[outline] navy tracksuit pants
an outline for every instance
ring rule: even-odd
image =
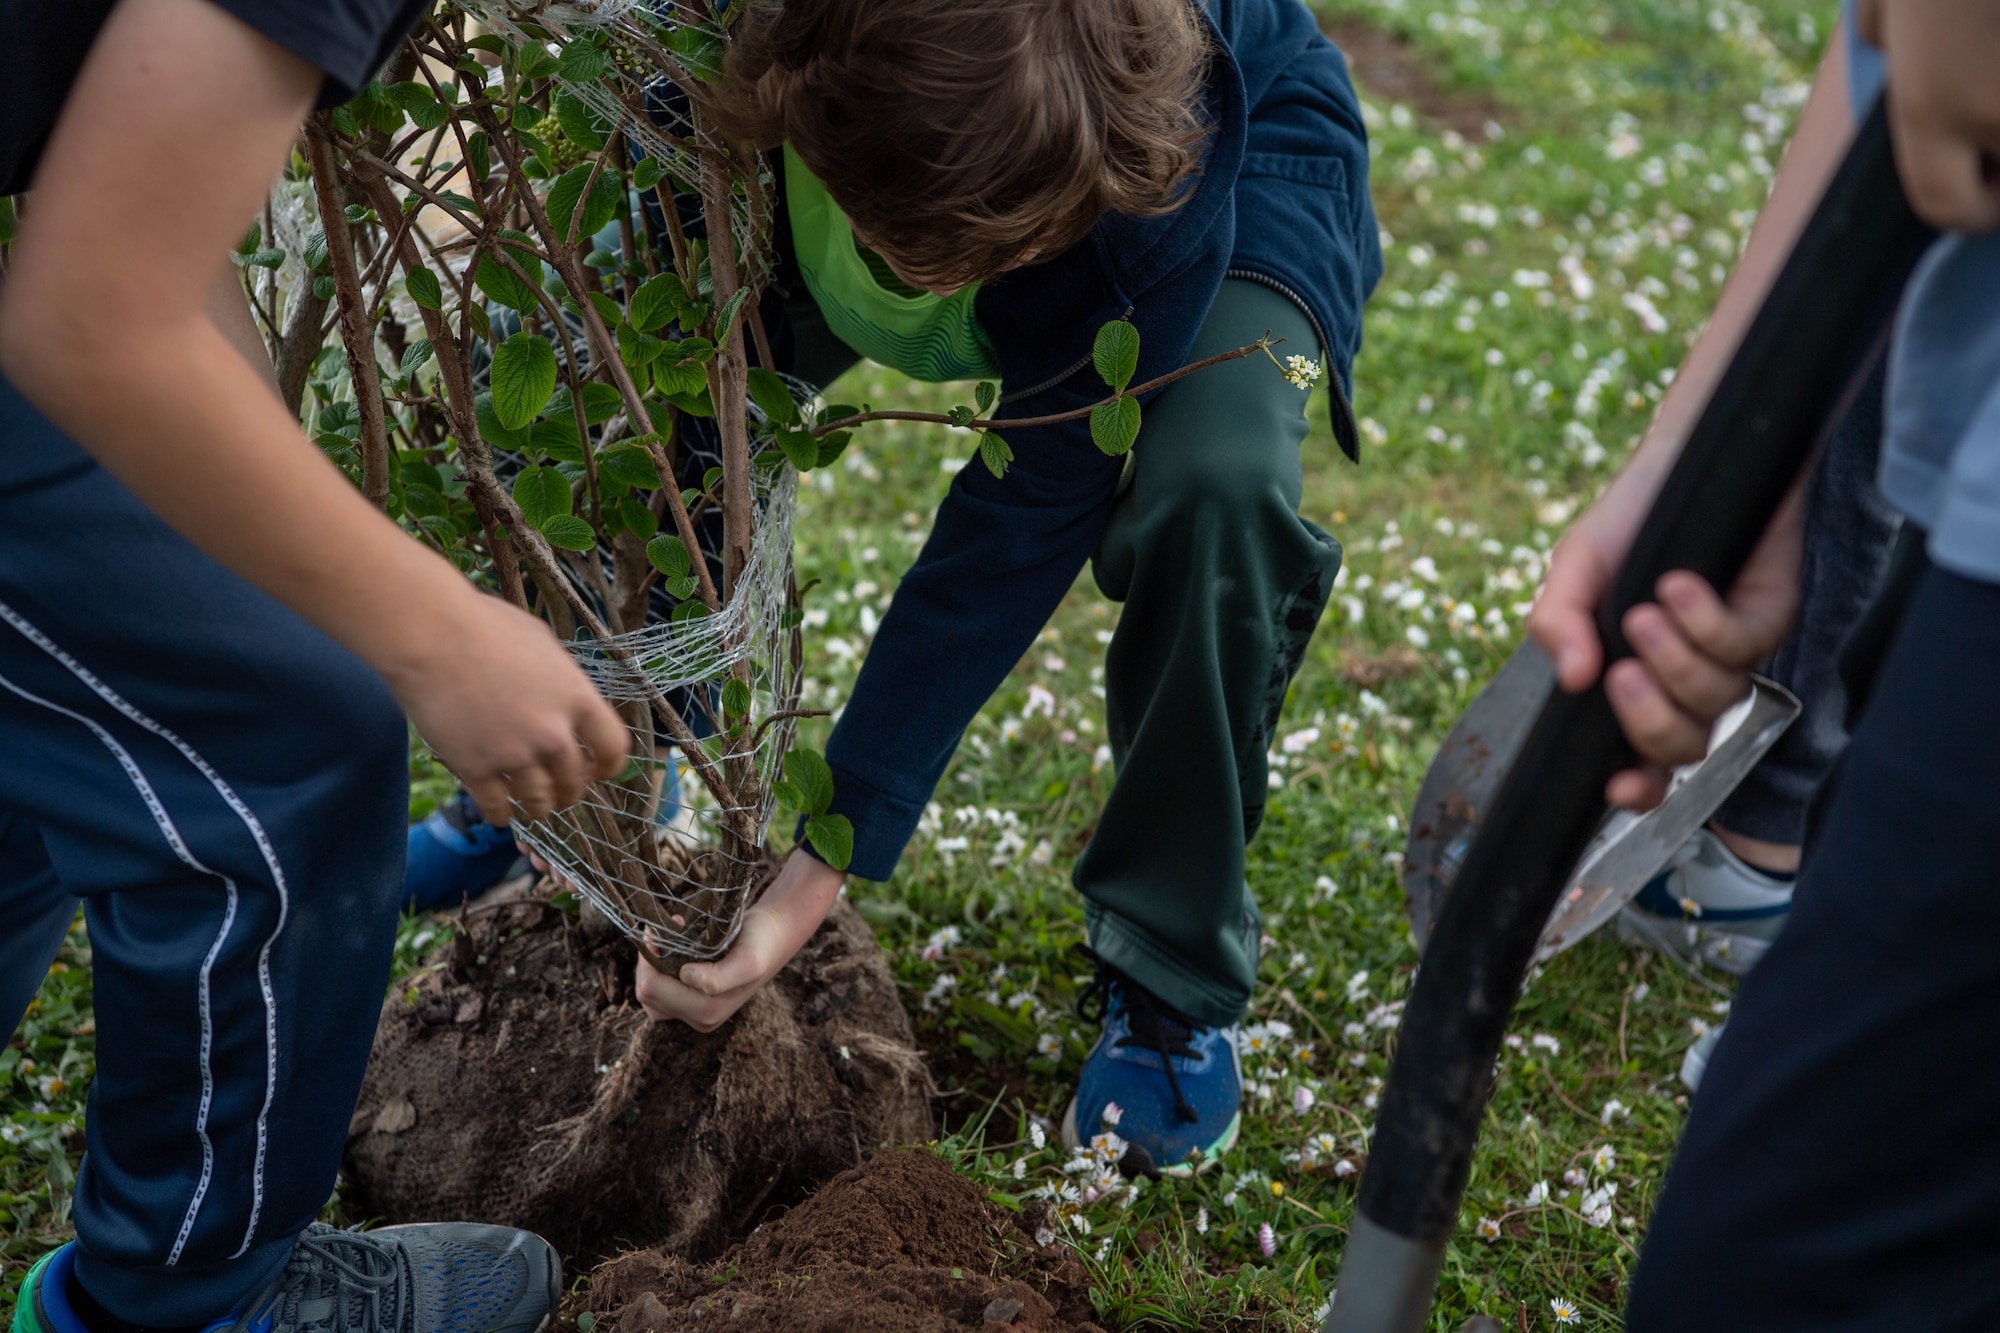
[[[280,1270],[293,1241],[329,1198],[387,980],[402,870],[407,799],[406,723],[380,679],[343,648],[174,534],[0,378],[0,1008],[11,1029],[29,1003],[81,899],[91,934],[99,1069],[88,1099],[87,1148],[74,1199],[79,1281],[113,1314],[155,1327],[198,1323],[227,1314]]]

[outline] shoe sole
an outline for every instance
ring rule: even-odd
[[[1708,927],[1687,919],[1667,919],[1629,908],[1620,911],[1614,926],[1620,939],[1667,954],[1687,965],[1705,964],[1737,976],[1746,976],[1763,957],[1771,941]],[[1693,943],[1688,942],[1690,927],[1693,932]]]
[[[1218,1164],[1221,1156],[1233,1146],[1239,1136],[1242,1116],[1239,1108],[1217,1141],[1203,1152],[1202,1160],[1197,1165],[1184,1162],[1157,1167],[1160,1174],[1180,1179],[1190,1178],[1210,1171]],[[1076,1100],[1074,1096],[1065,1110],[1060,1131],[1061,1140],[1067,1148],[1075,1150],[1083,1146],[1076,1127]]]

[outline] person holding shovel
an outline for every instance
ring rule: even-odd
[[[308,440],[284,405],[228,256],[291,153],[307,111],[345,100],[366,82],[419,16],[420,0],[0,0],[0,195],[26,194],[0,282],[0,1006],[12,1024],[31,1001],[83,900],[93,959],[97,1062],[73,1204],[76,1239],[35,1264],[16,1297],[15,1333],[105,1333],[226,1327],[330,1333],[532,1333],[553,1315],[561,1268],[546,1243],[516,1229],[450,1224],[345,1233],[314,1223],[332,1189],[389,973],[407,817],[408,715],[496,825],[560,807],[625,763],[627,730],[544,625],[474,587],[371,507]]]
[[[1714,1052],[1641,1256],[1626,1316],[1633,1330],[1988,1328],[2000,1314],[2000,1069],[1990,1047],[2000,1008],[2000,868],[1985,836],[2000,808],[1993,758],[2000,744],[2000,380],[2000,46],[2000,7],[1987,0],[1873,0],[1850,7],[1846,72],[1858,108],[1869,106],[1884,83],[1900,178],[1917,213],[1946,232],[1919,264],[1899,312],[1889,372],[1881,485],[1907,521],[1891,588],[1903,594],[1873,617],[1895,628],[1879,659],[1855,658],[1859,722],[1805,857],[1790,921],[1738,992],[1727,1031]],[[1661,580],[1658,603],[1634,608],[1623,624],[1638,657],[1614,665],[1604,685],[1629,739],[1649,766],[1616,775],[1606,796],[1641,809],[1659,799],[1665,767],[1701,756],[1711,722],[1744,692],[1745,673],[1783,639],[1798,595],[1799,509],[1782,511],[1727,599],[1685,572]],[[1676,447],[1666,436],[1634,462],[1558,547],[1531,625],[1570,690],[1588,686],[1602,664],[1592,616]]]
[[[1362,308],[1381,270],[1361,113],[1342,58],[1298,0],[1075,0],[756,0],[743,15],[712,110],[732,138],[778,154],[781,290],[766,299],[780,366],[822,383],[861,354],[925,380],[997,379],[1001,419],[1055,415],[1105,396],[1090,353],[1102,325],[1126,318],[1141,336],[1136,383],[1266,336],[1282,339],[1291,382],[1261,356],[1221,363],[1143,398],[1144,425],[1129,459],[1101,453],[1083,421],[1000,430],[1013,457],[1000,476],[975,457],[953,480],[926,545],[899,587],[828,746],[836,811],[853,823],[852,873],[874,880],[890,876],[966,726],[1031,644],[1085,564],[1124,610],[1106,657],[1107,715],[1118,778],[1073,876],[1085,899],[1104,1027],[1066,1119],[1072,1140],[1099,1133],[1108,1108],[1145,1169],[1190,1170],[1230,1147],[1240,1121],[1240,1076],[1232,1032],[1252,994],[1261,934],[1243,863],[1267,796],[1265,754],[1287,690],[1341,566],[1336,540],[1300,515],[1306,387],[1328,367],[1333,431],[1351,457],[1359,447],[1348,394]],[[789,961],[824,917],[844,879],[804,846],[790,858],[725,957],[666,976],[641,963],[638,994],[653,1015],[714,1029]]]

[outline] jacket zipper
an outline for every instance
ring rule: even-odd
[[[1305,316],[1316,334],[1323,355],[1330,356],[1331,342],[1309,303],[1294,289],[1279,280],[1254,270],[1233,267],[1225,271],[1225,278],[1251,281],[1277,292],[1292,302]],[[1359,446],[1358,425],[1338,375],[1328,366],[1327,382],[1336,411],[1330,413],[1332,427],[1338,441],[1351,458],[1358,458]]]

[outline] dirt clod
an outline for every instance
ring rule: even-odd
[[[575,917],[540,901],[524,901],[469,917],[465,931],[382,1014],[364,1087],[350,1129],[346,1168],[352,1210],[387,1222],[468,1219],[522,1226],[548,1237],[574,1266],[639,1243],[689,1258],[704,1258],[873,1151],[930,1137],[929,1083],[885,959],[858,915],[843,898],[791,965],[718,1031],[703,1035],[677,1023],[652,1023],[633,1000],[634,946],[611,931],[586,932]]]
[[[1043,1219],[1032,1204],[1015,1214],[988,1201],[974,1184],[926,1149],[888,1151],[832,1180],[821,1191],[703,1267],[655,1249],[628,1254],[598,1267],[583,1298],[595,1315],[595,1326],[623,1333],[662,1333],[726,1327],[733,1333],[963,1333],[1096,1333],[1083,1268],[1066,1245],[1037,1246],[1032,1231]]]

